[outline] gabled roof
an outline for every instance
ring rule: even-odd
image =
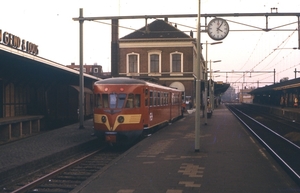
[[[147,29],[146,31],[146,26],[127,35],[119,39],[122,39],[120,40],[131,39],[143,39],[164,38],[162,39],[169,38],[192,38],[189,36],[175,27],[171,25],[163,20],[156,20],[151,23],[147,25]]]

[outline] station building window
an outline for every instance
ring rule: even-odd
[[[178,51],[171,53],[170,56],[170,71],[175,74],[172,75],[178,75],[178,73],[182,74],[183,70],[183,53],[177,52]]]
[[[129,53],[131,54],[127,54],[127,73],[139,73],[139,54],[135,53]]]
[[[157,75],[156,76],[161,73],[161,51],[150,51],[152,52],[148,52],[148,68],[149,76],[153,75]]]

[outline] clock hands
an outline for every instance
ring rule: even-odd
[[[223,32],[220,28],[223,24],[223,20],[222,22],[217,29],[217,31],[219,31]]]

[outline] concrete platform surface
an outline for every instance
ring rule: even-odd
[[[200,151],[195,153],[195,114],[186,114],[184,118],[170,125],[144,140],[129,150],[124,154],[102,170],[97,173],[72,192],[88,193],[94,192],[115,193],[197,193],[201,192],[206,193],[264,193],[287,192],[300,192],[300,188],[275,161],[269,154],[244,127],[223,104],[213,111],[213,116],[208,120],[207,125],[203,125],[204,121],[201,116],[200,137]]]

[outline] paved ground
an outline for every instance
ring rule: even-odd
[[[192,193],[196,192],[213,193],[239,193],[243,192],[248,193],[300,192],[300,189],[280,167],[262,146],[253,138],[230,112],[225,106],[221,105],[215,110],[211,119],[208,119],[208,124],[204,125],[203,118],[201,118],[200,136],[200,152],[195,152],[194,144],[195,140],[195,115],[192,114],[167,127],[136,145],[115,161],[111,165],[100,171],[79,187],[72,192],[88,193],[93,192],[118,193]]]

